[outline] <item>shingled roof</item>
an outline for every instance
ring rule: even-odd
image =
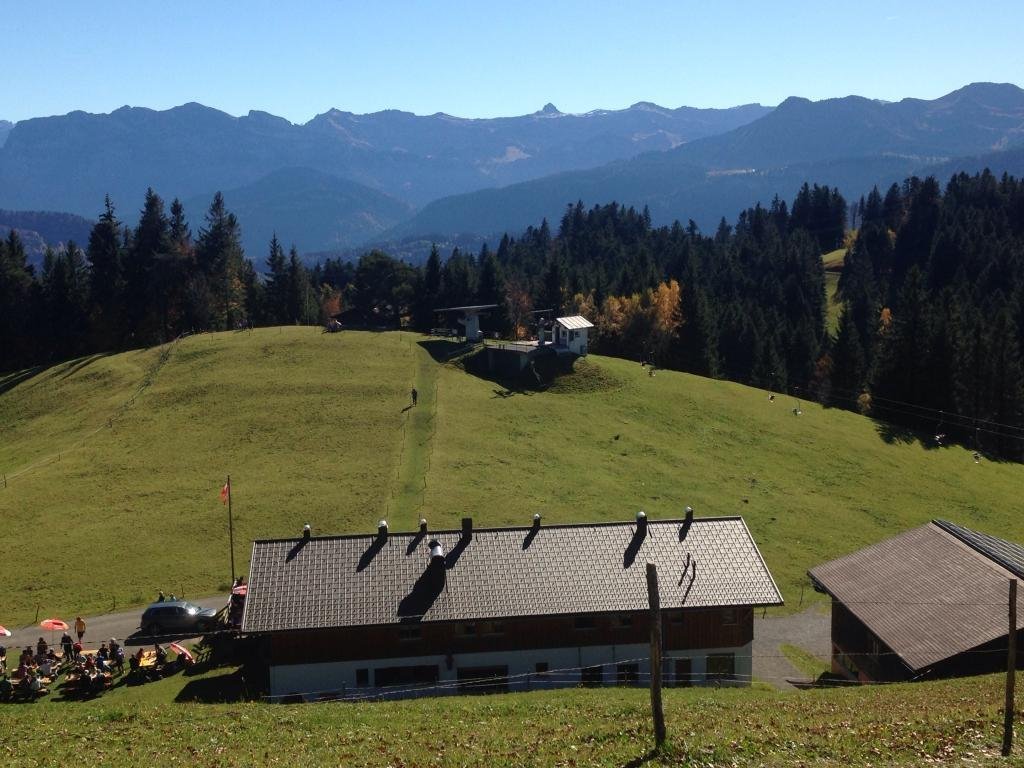
[[[303,538],[254,541],[243,631],[254,632],[391,624],[412,621],[432,622],[543,615],[642,610],[648,607],[644,564],[651,561],[658,566],[661,603],[664,608],[782,604],[782,598],[742,518],[724,518],[647,522],[644,536],[636,523],[624,523],[476,529],[468,539],[459,531]],[[436,540],[444,548],[445,560],[431,568],[429,543]]]
[[[1024,567],[1024,547],[944,521],[937,520],[809,570],[811,578],[851,612],[915,672],[1007,635],[1007,580],[1020,574],[1010,566]],[[1024,592],[1018,599],[1019,626],[1024,626]]]

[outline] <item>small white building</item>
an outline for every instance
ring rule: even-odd
[[[576,315],[556,318],[553,330],[554,337],[552,340],[556,345],[563,346],[576,355],[587,356],[589,330],[595,326],[582,315]]]

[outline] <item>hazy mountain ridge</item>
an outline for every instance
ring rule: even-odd
[[[88,215],[98,211],[107,192],[119,206],[138,206],[149,185],[166,197],[187,198],[214,190],[242,187],[283,168],[307,167],[350,179],[414,205],[451,194],[529,179],[563,170],[590,167],[727,130],[766,114],[771,109],[753,105],[724,110],[634,108],[566,116],[551,108],[526,116],[488,119],[463,119],[441,114],[419,116],[394,110],[360,116],[332,109],[300,126],[258,110],[238,118],[194,102],[163,111],[126,106],[105,115],[76,111],[62,116],[30,119],[17,122],[0,151],[0,206],[24,209],[60,209]]]
[[[72,214],[48,211],[13,211],[0,209],[0,236],[6,237],[11,229],[17,230],[26,250],[29,263],[38,268],[41,264],[46,245],[57,248],[73,240],[80,248],[85,248],[93,222],[83,217]]]
[[[1,149],[6,141],[8,135],[15,125],[11,122],[6,120],[0,120],[0,147]]]
[[[912,173],[946,175],[960,169],[977,169],[979,157],[996,172],[1017,167],[1019,160],[1013,152],[995,152],[991,150],[1024,141],[1024,91],[1014,85],[972,84],[932,101],[910,99],[887,104],[855,96],[814,102],[792,96],[766,116],[725,134],[698,140],[665,152],[645,154],[592,169],[564,173],[524,183],[433,201],[386,235],[397,239],[430,232],[491,235],[505,231],[515,232],[546,217],[556,221],[568,204],[581,198],[588,206],[613,200],[639,207],[647,204],[656,222],[693,219],[705,230],[713,229],[722,215],[731,220],[737,211],[758,201],[767,204],[775,194],[789,201],[803,182],[837,185],[852,200],[876,185],[887,185]]]
[[[344,249],[373,238],[408,216],[412,210],[408,205],[385,194],[355,182],[308,168],[286,168],[274,172],[250,184],[223,191],[227,207],[237,216],[241,225],[243,244],[249,257],[259,264],[266,255],[271,237],[276,233],[286,248],[293,243],[301,252]],[[183,201],[194,228],[201,225],[203,215],[213,196],[213,192]]]

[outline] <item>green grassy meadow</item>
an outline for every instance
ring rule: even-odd
[[[784,693],[751,689],[667,689],[664,694],[669,745],[661,755],[652,754],[649,695],[643,688],[586,689],[359,704],[329,703],[300,705],[228,704],[181,704],[173,707],[106,696],[91,705],[7,705],[4,714],[17,729],[17,739],[0,739],[5,765],[23,767],[67,764],[112,766],[163,765],[243,766],[262,765],[422,766],[634,766],[643,764],[701,766],[831,766],[850,765],[1021,764],[1000,758],[1002,677],[992,676],[964,680]]]
[[[1024,466],[974,460],[959,446],[934,449],[855,414],[801,402],[802,416],[793,415],[794,400],[744,386],[662,370],[653,379],[635,362],[592,356],[547,392],[515,392],[432,358],[413,333],[320,333],[319,329],[291,327],[197,336],[182,341],[131,406],[116,414],[159,359],[155,349],[51,367],[0,393],[0,470],[11,478],[0,494],[0,551],[5,552],[0,622],[17,626],[41,615],[87,615],[146,602],[160,589],[196,597],[222,589],[229,579],[226,514],[217,494],[228,472],[233,480],[237,569],[245,570],[253,538],[297,535],[307,521],[317,534],[375,530],[377,519],[385,515],[394,529],[412,529],[421,515],[434,527],[457,526],[461,516],[472,516],[477,525],[527,524],[535,511],[551,522],[631,519],[640,508],[655,518],[681,517],[687,503],[703,516],[744,515],[791,609],[820,597],[805,587],[807,568],[936,517],[1024,541],[1024,522],[1016,515]],[[413,382],[421,394],[417,409],[406,409]]]

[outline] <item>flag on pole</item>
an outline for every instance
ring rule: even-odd
[[[220,497],[223,504],[227,505],[230,495],[230,483],[228,482],[222,486],[220,493]]]

